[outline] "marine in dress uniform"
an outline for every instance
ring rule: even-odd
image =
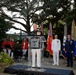
[[[8,55],[11,56],[12,59],[14,55],[14,42],[11,37],[10,40],[7,41],[7,47],[6,45],[7,49]]]
[[[14,56],[14,42],[12,38],[10,38],[9,44],[11,48],[11,58],[15,57]]]
[[[28,49],[28,42],[26,38],[24,38],[21,45],[22,50],[23,54],[23,56],[26,56],[26,53]]]
[[[37,49],[31,49],[32,53],[32,67],[35,68],[35,67],[40,68],[41,66],[41,49],[39,48],[35,48]],[[34,36],[38,36],[42,35],[42,32],[38,30],[37,29],[37,25],[35,24],[33,24],[33,29],[35,30],[31,32],[31,35]],[[37,55],[37,66],[35,63],[35,57],[36,59],[35,55]]]
[[[12,38],[10,38],[9,44],[12,50],[14,50],[14,40],[13,42]]]
[[[53,63],[54,61],[53,65],[59,65],[59,52],[61,49],[61,43],[59,39],[58,40],[58,35],[55,35],[55,39],[52,40],[52,44],[53,56]]]
[[[65,49],[64,49],[66,53],[67,61],[67,67],[71,66],[72,68],[73,66],[73,58],[74,46],[74,40],[72,40],[70,35],[69,34],[65,43]]]
[[[6,48],[7,42],[6,37],[2,43],[2,48],[4,53],[7,53],[7,49]]]

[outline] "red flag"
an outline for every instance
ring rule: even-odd
[[[52,55],[53,55],[52,48],[51,49],[52,43],[52,24],[50,22],[49,29],[47,41],[47,45],[46,50]]]

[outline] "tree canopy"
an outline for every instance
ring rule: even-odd
[[[22,24],[21,25],[26,29],[22,31],[29,33],[28,34],[30,33],[31,23],[34,22],[38,23],[39,25],[43,25],[44,28],[47,28],[45,27],[49,28],[49,23],[51,22],[53,25],[53,32],[56,33],[60,30],[61,32],[58,34],[63,34],[63,24],[60,23],[60,20],[63,21],[64,24],[66,22],[68,26],[69,30],[70,33],[70,29],[71,25],[73,19],[76,20],[76,12],[75,14],[76,10],[76,1],[74,0],[0,0],[0,9],[1,13],[6,20],[7,18],[10,22]],[[11,17],[8,13],[4,12],[4,8],[8,11],[12,12],[11,13]],[[12,27],[17,29],[19,29],[13,26]],[[23,19],[23,23],[22,21]]]
[[[2,0],[0,2],[1,11],[4,17],[10,20],[10,21],[21,24],[25,29],[26,30],[25,32],[27,31],[28,34],[30,32],[30,28],[31,26],[30,25],[32,18],[34,18],[35,15],[37,14],[35,12],[37,12],[40,7],[39,5],[39,1],[38,0]],[[7,11],[11,11],[12,14],[11,18],[10,15],[4,12],[3,8],[6,8],[7,9]],[[20,20],[23,20],[23,22],[20,21]],[[14,13],[14,14],[13,13]],[[24,23],[23,22],[24,22]],[[15,27],[14,28],[15,28]]]
[[[8,31],[11,27],[11,23],[6,21],[5,20],[3,17],[0,17],[0,39],[4,38],[5,36],[6,38],[6,31]]]

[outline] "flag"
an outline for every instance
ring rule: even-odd
[[[71,37],[74,41],[74,47],[75,45],[74,52],[74,56],[76,56],[76,28],[75,24],[76,26],[74,19],[72,22],[71,33]]]
[[[65,22],[64,27],[64,34],[63,39],[62,50],[62,55],[66,60],[66,54],[64,50],[63,50],[65,46],[65,44],[67,37],[67,24]]]
[[[53,55],[52,48],[51,49],[52,43],[52,24],[50,22],[49,28],[47,41],[47,45],[46,50],[52,55]]]
[[[75,39],[75,21],[73,19],[72,23],[71,32],[71,37],[74,41]]]

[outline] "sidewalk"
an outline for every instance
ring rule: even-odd
[[[74,61],[74,66],[72,67],[66,67],[66,60],[64,58],[60,58],[60,62],[59,66],[54,65],[56,66],[51,65],[53,64],[52,58],[42,58],[42,67],[45,68],[49,68],[62,69],[69,70],[73,70],[73,71],[75,74],[76,75],[76,58]],[[28,64],[28,62],[24,60],[25,61],[21,60],[19,62],[15,62],[14,65],[17,65],[15,64],[20,65],[30,65],[32,64]],[[10,74],[0,73],[0,75],[16,75],[14,74]]]

